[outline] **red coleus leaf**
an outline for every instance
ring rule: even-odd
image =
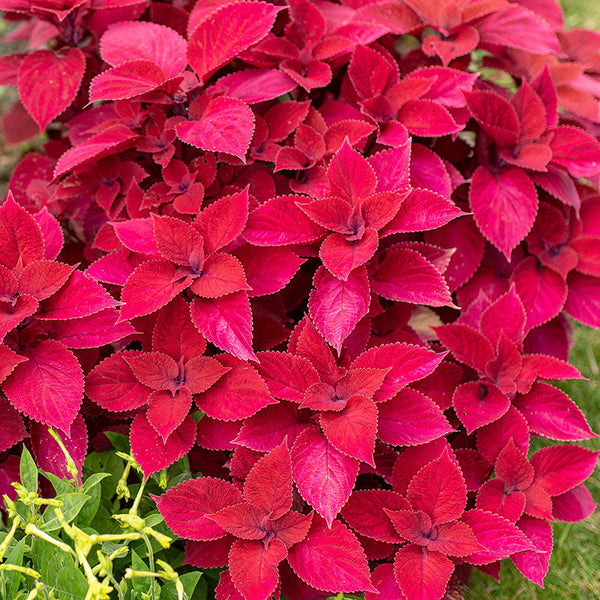
[[[495,352],[488,340],[480,333],[468,325],[456,324],[450,324],[434,328],[435,331],[444,345],[451,350],[457,360],[470,366],[478,371],[483,372],[487,363],[494,358]]]
[[[324,229],[307,216],[296,204],[296,200],[306,200],[301,196],[280,196],[268,201],[257,208],[249,215],[244,237],[249,243],[259,246],[273,246],[309,243],[318,239],[326,233]]]
[[[468,382],[457,387],[454,392],[453,399],[454,410],[466,429],[469,435],[476,429],[493,422],[505,414],[511,404],[510,398],[499,390],[496,386],[488,382]]]
[[[507,146],[512,147],[518,140],[520,129],[519,118],[514,106],[497,93],[489,91],[477,91],[464,94],[467,105],[473,116],[488,135],[495,141],[498,146]]]
[[[552,525],[546,521],[527,516],[523,516],[518,522],[517,525],[532,542],[535,546],[535,551],[528,551],[514,554],[511,559],[519,571],[529,579],[543,588],[543,580],[548,570],[549,562],[553,544],[552,539]]]
[[[478,509],[473,509],[464,513],[462,520],[469,525],[477,540],[485,549],[476,552],[465,558],[467,562],[478,565],[487,564],[507,557],[515,553],[534,549],[533,543],[512,523],[498,515]]]
[[[260,362],[256,368],[264,379],[271,394],[277,398],[294,402],[302,402],[306,390],[312,385],[321,382],[318,373],[307,359],[291,354],[279,352],[262,352],[257,355]]]
[[[19,67],[18,82],[19,94],[24,105],[40,128],[40,132],[44,131],[48,123],[70,106],[78,92],[85,69],[85,56],[82,51],[75,47],[69,49],[63,57],[50,50],[39,50],[27,55]]]
[[[7,346],[3,344],[0,344],[0,383],[6,379],[18,364],[24,362],[28,359],[17,354]]]
[[[195,228],[181,220],[173,217],[152,215],[154,236],[159,254],[166,260],[181,265],[201,268],[204,258],[204,240]]]
[[[167,390],[157,390],[151,393],[148,398],[149,406],[146,415],[148,420],[165,443],[173,432],[183,421],[188,414],[192,404],[192,396],[190,390],[185,386],[173,391]]]
[[[326,238],[320,248],[320,256],[323,263],[328,270],[337,278],[346,281],[353,270],[364,264],[372,257],[376,250],[378,245],[378,236],[376,230],[367,227],[361,240],[352,241],[348,241],[344,235],[337,233],[333,233]]]
[[[300,493],[308,503],[316,509],[325,519],[330,527],[335,517],[350,495],[358,472],[359,461],[340,452],[318,431],[311,429],[307,429],[297,437],[291,451],[294,479]]]
[[[27,348],[24,353],[28,360],[17,365],[3,384],[4,392],[11,403],[26,415],[39,422],[59,429],[68,434],[72,423],[76,416],[83,397],[83,375],[76,357],[59,342],[47,338],[34,348]]]
[[[244,485],[244,497],[247,502],[259,508],[274,521],[290,511],[292,504],[292,467],[287,442],[284,442],[271,451],[256,463],[246,478]]]
[[[269,393],[264,381],[252,366],[237,358],[227,355],[219,355],[218,360],[224,367],[230,369],[210,389],[196,396],[196,401],[200,409],[213,418],[222,420],[233,421],[249,417],[268,405],[276,402]]]
[[[0,431],[0,452],[3,452],[22,440],[28,435],[23,419],[19,412],[4,398],[0,398],[0,415],[3,425]]]
[[[422,393],[406,387],[394,397],[384,403],[378,405],[379,412],[378,427],[378,436],[383,442],[394,445],[416,445],[426,443],[449,433],[452,429],[442,412],[434,402]]]
[[[213,514],[225,507],[238,504],[243,502],[242,494],[234,485],[223,480],[209,477],[202,477],[195,479],[189,480],[167,491],[164,495],[154,498],[161,513],[170,529],[178,536],[193,540],[211,540],[222,538],[227,533],[214,520],[207,518],[207,514]]]
[[[165,443],[160,435],[154,428],[144,413],[138,413],[131,424],[130,437],[132,454],[146,476],[165,468],[186,454],[192,447],[195,441],[196,433],[196,425],[193,419],[188,416],[169,436]]]
[[[190,285],[191,279],[190,275],[180,274],[174,266],[165,261],[147,261],[136,268],[122,288],[121,300],[124,304],[121,310],[121,319],[123,320],[152,313],[166,305],[178,294]]]
[[[156,390],[161,390],[170,389],[179,375],[179,368],[174,359],[160,352],[146,352],[129,356],[122,356],[133,372],[137,380],[144,385]]]
[[[105,409],[118,412],[131,410],[146,404],[151,390],[140,382],[134,374],[125,359],[137,355],[132,351],[124,351],[126,352],[113,354],[96,366],[86,377],[86,393],[88,397]]]
[[[477,495],[476,508],[491,512],[499,515],[511,522],[515,523],[522,516],[526,503],[526,497],[524,493],[520,491],[511,491],[507,492],[504,481],[496,478],[486,481],[480,488]]]
[[[237,2],[223,6],[200,23],[194,30],[190,37],[188,46],[187,59],[192,68],[203,82],[215,69],[231,61],[241,52],[262,39],[268,34],[280,9],[264,2]]]
[[[331,592],[351,592],[367,590],[374,591],[370,579],[367,561],[359,542],[349,529],[340,522],[336,520],[332,522],[329,528],[323,519],[315,517],[306,539],[298,543],[289,550],[288,561],[295,573],[304,581],[314,588]]]
[[[156,64],[168,78],[177,76],[185,69],[187,62],[185,58],[187,44],[184,38],[172,29],[155,23],[137,21],[124,21],[109,25],[100,42],[100,50],[103,60],[114,67],[135,60],[144,60]]]
[[[222,297],[213,299],[195,298],[192,303],[191,308],[192,321],[201,333],[211,342],[220,348],[243,360],[257,360],[252,348],[252,317],[247,293],[239,291]]]
[[[297,407],[287,402],[281,402],[277,404],[268,406],[249,418],[245,419],[240,431],[235,439],[235,443],[257,451],[267,451],[271,450],[281,443],[286,436],[291,445],[300,433],[311,426],[305,415],[300,414]]]
[[[179,295],[160,311],[154,327],[152,339],[152,346],[154,350],[167,354],[177,361],[183,359],[185,363],[192,358],[203,354],[206,348],[206,341],[193,324],[191,318],[189,304]]]
[[[210,255],[203,264],[201,276],[196,278],[191,285],[191,290],[197,295],[210,298],[218,298],[231,293],[249,289],[251,287],[247,284],[243,266],[238,259],[231,255],[222,253]]]
[[[113,343],[137,332],[128,322],[117,322],[119,318],[119,311],[115,309],[105,309],[97,313],[81,318],[57,321],[53,324],[52,337],[62,343],[67,347],[75,349],[92,348],[98,348]]]
[[[355,269],[348,277],[346,281],[339,280],[330,274],[323,266],[316,271],[313,284],[314,288],[309,297],[309,310],[312,318],[323,337],[339,352],[345,340],[355,328],[360,319],[367,314],[370,302],[369,289],[367,278],[364,268]]]
[[[254,114],[245,102],[236,98],[218,97],[209,101],[209,102],[198,120],[180,122],[175,128],[178,138],[187,143],[207,151],[223,152],[234,155],[243,161],[251,140],[254,129]]]
[[[595,452],[583,447],[572,445],[561,445],[543,448],[532,455],[530,460],[535,472],[534,483],[542,488],[552,496],[563,494],[581,483],[590,476],[594,469],[600,452]]]
[[[600,162],[598,158],[600,151],[600,143],[588,133],[576,127],[566,126],[560,126],[550,130],[553,134],[550,144],[552,151],[552,162],[566,168],[573,177],[587,177],[596,173],[600,170]]]
[[[373,277],[372,282],[373,290],[381,296],[391,300],[435,306],[453,305],[448,287],[439,271],[425,258],[415,250],[397,248],[388,251]]]
[[[387,490],[360,490],[352,493],[348,501],[342,509],[341,513],[345,521],[358,533],[380,541],[396,543],[400,543],[405,540],[396,532],[384,510],[388,509],[394,511],[409,510],[410,506],[407,500],[398,493]]]
[[[25,267],[19,278],[19,293],[29,295],[40,301],[48,298],[58,291],[67,280],[76,267],[49,260],[39,260],[31,263]]]
[[[72,479],[72,475],[68,470],[67,460],[64,451],[50,434],[47,426],[33,422],[31,426],[31,434],[33,451],[39,468],[52,473],[58,477]],[[60,438],[74,462],[78,473],[77,480],[81,483],[82,469],[88,447],[88,437],[86,425],[83,418],[79,413],[71,426],[70,436],[62,432]]]
[[[194,226],[204,237],[206,254],[211,254],[224,248],[236,240],[243,231],[248,217],[248,188],[246,187],[243,191],[220,198],[204,209],[197,217],[194,222]]]
[[[449,580],[454,570],[454,563],[443,554],[410,544],[398,550],[394,562],[394,574],[402,592],[407,600],[439,600],[443,597]]]
[[[189,564],[201,568],[220,568],[228,566],[228,558],[232,544],[235,539],[231,534],[215,540],[203,541],[189,541],[186,543],[185,556],[185,564]],[[221,573],[221,582],[226,575],[230,589],[221,600],[233,599],[240,600],[244,597],[236,591],[230,579],[228,570]],[[233,594],[238,594],[238,596],[233,596]]]
[[[521,169],[510,167],[492,173],[486,166],[479,166],[473,175],[470,190],[470,203],[477,225],[485,237],[500,250],[501,250],[509,261],[513,249],[523,240],[533,225],[537,210],[538,202],[535,187],[530,179]]]
[[[466,485],[458,464],[451,458],[448,451],[444,450],[440,457],[432,461],[420,469],[410,482],[407,493],[407,497],[413,508],[422,511],[429,516],[434,525],[455,520],[462,515],[466,505]]]
[[[118,304],[114,299],[102,286],[80,271],[73,271],[69,280],[61,287],[59,291],[41,303],[38,318],[45,320],[63,320],[89,316],[108,308],[112,308]]]
[[[0,207],[0,263],[8,269],[13,269],[20,259],[24,266],[43,258],[44,248],[44,243],[41,229],[33,217],[15,202],[13,195],[9,191],[7,199]]]
[[[157,90],[167,82],[167,78],[161,68],[149,60],[132,60],[121,64],[98,75],[91,81],[89,97],[92,102],[104,100],[120,100],[131,99]]]
[[[287,557],[287,551],[282,541],[274,539],[267,545],[258,540],[236,540],[233,544],[229,555],[230,575],[236,588],[246,600],[268,600],[275,590],[279,581],[278,564]]]
[[[363,396],[356,395],[349,398],[342,410],[338,412],[331,411],[322,413],[320,417],[320,424],[327,439],[340,451],[349,456],[368,463],[374,466],[373,455],[377,430],[377,408],[373,401]]]
[[[588,439],[595,436],[582,412],[577,406],[564,392],[544,383],[534,383],[532,388],[526,395],[516,395],[515,406],[527,420],[530,430],[535,433],[548,438],[567,441],[572,440]]]

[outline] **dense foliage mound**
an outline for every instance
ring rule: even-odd
[[[600,328],[600,34],[566,29],[556,0],[406,0],[278,1],[0,0],[7,19],[18,23],[7,38],[26,41],[28,50],[0,58],[0,83],[17,86],[20,99],[2,119],[5,139],[14,145],[45,131],[44,151],[27,153],[15,169],[0,214],[0,438],[2,491],[14,496],[21,442],[25,439],[42,469],[67,477],[67,460],[50,432],[56,430],[79,469],[89,449],[101,448],[104,431],[128,431],[132,454],[147,477],[187,455],[196,475],[154,499],[169,528],[187,541],[186,561],[197,568],[223,567],[216,598],[314,600],[340,592],[364,592],[367,600],[435,600],[455,598],[473,566],[497,578],[502,559],[511,559],[524,576],[542,585],[552,547],[552,520],[584,520],[595,508],[585,484],[599,455],[577,444],[529,444],[538,436],[565,443],[595,436],[572,399],[546,381],[581,377],[567,361],[572,329],[567,317]]]

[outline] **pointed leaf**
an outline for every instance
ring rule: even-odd
[[[323,266],[316,271],[313,284],[314,288],[309,297],[309,311],[318,329],[325,339],[335,348],[340,351],[344,341],[353,330],[360,319],[367,314],[370,302],[369,289],[367,277],[363,268],[358,268],[351,273],[346,281],[342,281],[332,276]]]
[[[195,298],[192,303],[191,308],[192,321],[206,339],[222,349],[243,360],[257,360],[252,348],[252,316],[246,292],[236,292],[223,297],[211,299]]]
[[[210,255],[203,264],[201,276],[196,278],[191,286],[192,291],[197,295],[208,298],[218,298],[222,296],[243,290],[248,290],[250,286],[247,284],[243,266],[238,259],[231,255],[222,253]]]
[[[47,338],[34,348],[29,348],[24,352],[29,361],[18,364],[3,384],[5,395],[15,407],[34,420],[59,429],[68,434],[72,423],[76,416],[83,397],[83,374],[76,357],[59,342]]]
[[[327,439],[319,432],[312,429],[308,429],[298,436],[291,450],[294,479],[300,493],[308,503],[316,509],[325,519],[330,527],[335,517],[350,495],[358,472],[359,463],[356,459],[349,457],[335,449]]]
[[[184,386],[174,391],[164,390],[158,390],[151,393],[148,400],[149,404],[147,415],[148,420],[165,443],[173,432],[183,421],[188,414],[192,404],[192,398],[190,390]]]
[[[78,92],[85,69],[85,56],[82,51],[75,47],[69,49],[64,56],[60,56],[49,50],[39,50],[27,55],[19,67],[18,82],[19,94],[23,103],[40,128],[40,132],[44,131],[48,123],[70,106]]]
[[[448,582],[454,570],[454,564],[445,556],[438,552],[432,552],[413,544],[410,544],[398,550],[394,562],[394,573],[401,590],[408,600],[441,600],[444,595]]]
[[[188,416],[171,434],[165,443],[153,427],[144,413],[138,413],[131,425],[130,435],[132,454],[146,476],[165,468],[186,454],[192,447],[195,441],[196,431],[196,425],[193,419]]]
[[[170,529],[178,536],[193,540],[213,540],[225,536],[225,531],[212,520],[207,518],[206,515],[215,513],[225,507],[243,502],[242,493],[232,484],[220,479],[209,477],[202,477],[186,481],[172,488],[162,495],[154,498],[160,512]]]
[[[453,404],[456,414],[465,427],[469,435],[476,429],[493,422],[501,417],[509,408],[511,404],[510,398],[499,390],[495,385],[487,382],[468,382],[457,387],[453,396]]]
[[[333,521],[329,529],[322,519],[315,517],[307,537],[289,550],[288,560],[295,573],[304,581],[314,588],[335,593],[340,592],[351,592],[367,590],[374,591],[370,581],[369,572],[366,558],[359,542],[347,527],[337,520]]]

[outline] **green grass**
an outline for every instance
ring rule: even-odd
[[[594,29],[600,29],[600,2],[597,0],[560,0],[565,14],[565,25],[570,28],[577,27],[584,27]]]
[[[554,527],[554,548],[550,563],[549,572],[544,581],[545,590],[524,578],[508,560],[502,569],[500,586],[493,579],[477,571],[474,572],[469,590],[465,592],[465,600],[592,600],[600,598],[600,509],[586,521],[571,524],[557,523]],[[577,340],[570,359],[590,381],[571,381],[563,383],[560,387],[571,396],[585,413],[594,432],[600,432],[600,332],[577,326]],[[598,467],[587,483],[596,503],[600,506],[600,472]],[[600,439],[575,442],[596,450],[600,450]]]

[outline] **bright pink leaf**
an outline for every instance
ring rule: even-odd
[[[367,590],[374,591],[370,582],[369,571],[366,558],[359,542],[349,529],[340,522],[336,520],[332,522],[329,528],[323,519],[315,517],[310,530],[306,539],[292,547],[289,551],[288,561],[296,574],[304,581],[314,588],[335,593],[340,592],[351,592]]]
[[[138,413],[131,424],[130,437],[132,454],[146,476],[165,468],[189,452],[195,442],[196,430],[196,425],[193,419],[188,416],[171,434],[165,443],[153,427],[144,413]]]
[[[3,425],[0,431],[0,452],[7,450],[17,443],[24,439],[28,434],[25,424],[21,415],[6,399],[0,397],[0,418]]]
[[[210,255],[203,264],[201,276],[196,278],[191,285],[191,290],[198,295],[207,298],[217,298],[243,290],[246,291],[251,287],[247,284],[244,269],[240,261],[235,257],[229,254],[221,253]]]
[[[215,299],[195,298],[191,306],[192,322],[204,336],[208,340],[220,348],[243,360],[257,360],[252,348],[252,317],[248,298],[245,292],[237,292]]]
[[[235,2],[224,6],[199,24],[190,36],[187,53],[187,60],[200,79],[203,82],[215,69],[231,61],[240,53],[266,36],[270,30],[280,8],[263,2]]]
[[[212,520],[207,518],[206,515],[215,513],[227,506],[242,503],[243,499],[241,492],[231,483],[213,477],[202,477],[186,481],[171,489],[161,496],[154,498],[161,513],[170,529],[178,536],[193,540],[202,541],[213,540],[225,536],[225,531]]]
[[[298,436],[291,450],[294,479],[300,493],[308,503],[316,509],[325,519],[330,527],[336,515],[347,500],[352,490],[358,471],[359,462],[355,459],[347,456],[339,451],[319,432],[312,429],[308,429]]]
[[[448,582],[454,570],[454,563],[443,554],[429,551],[414,544],[410,544],[399,549],[394,559],[394,573],[401,590],[408,600],[441,600],[444,595]]]
[[[453,396],[453,404],[456,414],[465,427],[469,435],[476,429],[493,422],[505,414],[511,404],[510,398],[499,390],[496,386],[488,382],[467,382],[457,387]]]
[[[192,404],[192,396],[190,390],[184,386],[174,391],[166,390],[158,390],[151,393],[148,400],[149,406],[146,415],[148,420],[165,443],[173,432],[183,421],[188,414]]]
[[[254,114],[245,102],[236,98],[218,97],[211,100],[206,107],[199,120],[181,122],[176,127],[177,136],[183,141],[204,150],[231,154],[243,161],[251,140],[254,129]]]
[[[49,50],[38,50],[26,56],[19,68],[18,81],[19,94],[23,103],[40,128],[40,132],[44,131],[48,123],[69,107],[78,92],[85,69],[85,54],[78,48],[74,47],[69,49],[64,56],[60,56]]]
[[[533,225],[537,211],[538,202],[535,187],[525,172],[515,167],[511,167],[492,173],[486,166],[479,166],[473,175],[470,190],[470,204],[477,224],[484,236],[510,259],[511,252],[527,234]]]
[[[72,423],[76,416],[83,397],[83,376],[81,368],[75,356],[59,342],[47,338],[34,348],[28,348],[24,353],[29,361],[18,364],[3,384],[5,394],[11,403],[26,415],[39,422],[59,429],[68,434]]]

